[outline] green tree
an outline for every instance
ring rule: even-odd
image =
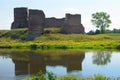
[[[93,24],[94,25],[98,28],[99,28],[101,33],[104,33],[106,28],[109,27],[109,26],[111,22],[110,18],[109,20],[110,16],[110,15],[105,12],[95,12],[97,13],[93,13],[92,16],[92,20],[91,21]]]
[[[114,33],[120,33],[120,29],[115,29],[114,27],[113,32]]]

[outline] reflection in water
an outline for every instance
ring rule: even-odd
[[[40,54],[32,52],[26,52],[28,53],[24,52],[26,53],[11,53],[10,58],[11,56],[13,63],[14,61],[15,67],[15,75],[20,75],[31,74],[35,74],[40,70],[42,70],[45,74],[46,72],[46,66],[56,66],[60,65],[65,67],[67,68],[67,72],[69,72],[73,70],[82,70],[82,62],[85,56],[85,52],[81,52],[73,54],[74,53],[70,54],[69,53],[65,54],[57,54],[51,53],[53,54],[49,53],[51,54]]]
[[[106,52],[102,51],[99,51],[93,55],[93,63],[97,65],[106,65],[111,62],[110,57],[111,59],[111,53]]]
[[[69,50],[61,50],[63,51],[55,50],[51,51],[47,50],[31,51],[21,51],[7,50],[9,51],[0,50],[0,71],[0,80],[1,78],[1,77],[5,77],[9,76],[12,77],[16,77],[23,76],[25,79],[25,76],[29,76],[29,74],[35,74],[40,70],[42,70],[45,74],[46,72],[46,70],[51,71],[56,74],[59,74],[56,76],[60,76],[68,75],[70,74],[75,75],[79,77],[88,77],[93,76],[99,74],[106,76],[112,77],[111,76],[115,77],[119,77],[120,75],[120,70],[119,72],[120,65],[118,62],[120,59],[120,52],[114,52],[110,53],[106,51],[85,51],[87,52],[82,51],[78,51],[74,50],[75,51]],[[97,65],[104,65],[102,66],[95,66]],[[7,80],[6,78],[5,80]],[[9,74],[6,74],[7,73]]]

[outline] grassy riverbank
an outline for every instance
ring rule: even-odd
[[[120,34],[104,34],[94,35],[78,34],[62,34],[58,32],[61,30],[57,29],[55,29],[45,30],[49,32],[50,33],[42,34],[44,35],[38,37],[31,41],[27,41],[26,38],[28,37],[28,33],[27,29],[22,30],[18,29],[20,30],[1,30],[0,33],[0,48],[4,48],[21,49],[120,49]]]

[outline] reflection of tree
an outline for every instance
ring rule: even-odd
[[[107,52],[100,51],[100,52],[95,53],[93,56],[93,63],[99,65],[105,65],[109,63],[110,63],[111,59],[110,61],[111,55],[111,54]]]

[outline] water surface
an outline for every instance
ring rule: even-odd
[[[35,74],[40,70],[42,70],[44,74],[47,71],[51,71],[58,76],[73,75],[80,77],[90,77],[99,74],[109,77],[120,77],[120,52],[118,51],[91,51],[69,50],[59,50],[51,51],[47,50],[41,51],[24,51],[4,50],[0,50],[0,79],[7,80],[16,80],[14,79],[20,80],[31,75]]]

